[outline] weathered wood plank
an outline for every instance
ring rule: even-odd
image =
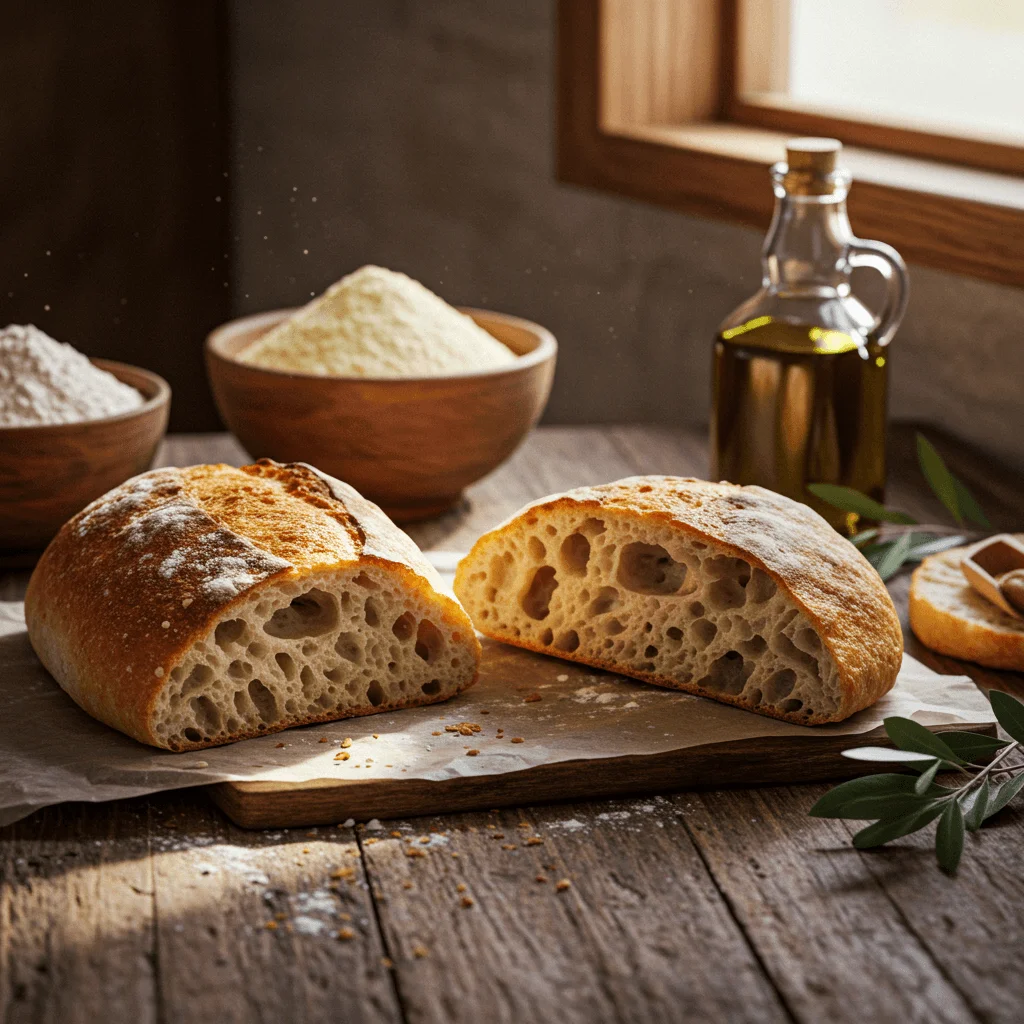
[[[338,1018],[363,1022],[390,1022],[402,1019],[384,952],[357,844],[352,829],[325,829],[259,833],[245,832],[230,825],[213,808],[189,794],[153,799],[152,835],[156,943],[159,955],[159,996],[163,1020],[174,1022],[319,1022]]]
[[[385,823],[384,830],[363,832],[363,848],[375,889],[382,893],[377,905],[408,1020],[614,1022],[714,1020],[771,1022],[788,1019],[667,801],[656,800],[610,802]]]
[[[108,1021],[154,1022],[158,1019],[156,992],[151,863],[146,836],[146,806],[142,800],[95,807],[79,803],[50,808],[0,831],[0,1019],[9,1024],[69,1024]]]
[[[807,817],[807,810],[825,788],[821,786],[686,794],[670,798],[684,818],[702,856],[795,1018],[809,1022],[825,1020],[896,1022],[962,1022],[978,1020],[963,995],[938,966],[877,881],[861,853],[850,847],[850,834],[842,822]],[[936,892],[922,885],[913,898],[922,903],[936,901]]]

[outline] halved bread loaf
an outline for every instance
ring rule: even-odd
[[[145,743],[174,750],[197,749],[296,726],[445,700],[475,682],[481,650],[471,623],[459,604],[441,592],[441,581],[414,543],[377,508],[348,486],[300,463],[283,465],[263,460],[241,469],[218,465],[156,470],[134,478],[94,502],[65,525],[41,557],[27,590],[26,618],[30,639],[42,662],[73,699],[91,715]]]
[[[902,635],[895,609],[882,581],[859,551],[809,508],[768,490],[680,478],[634,477],[604,486],[582,488],[535,503],[480,539],[459,565],[454,589],[480,631],[495,639],[713,698],[771,716],[810,725],[839,721],[878,700],[894,684],[902,659]]]
[[[997,669],[1024,670],[1024,621],[1007,614],[985,599],[969,585],[960,567],[960,561],[968,549],[960,546],[925,558],[912,575],[909,602],[909,617],[912,630],[926,646],[942,654],[968,660]],[[1024,543],[1024,533],[1015,537]]]

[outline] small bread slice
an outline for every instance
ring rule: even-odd
[[[459,565],[454,589],[479,630],[491,638],[707,697],[807,726],[839,721],[878,700],[895,682],[902,659],[902,632],[884,583],[858,550],[808,507],[765,489],[664,476],[637,477],[541,499],[480,539]]]
[[[94,502],[65,525],[41,557],[27,589],[26,620],[31,643],[45,666],[72,698],[92,716],[142,742],[176,751],[198,749],[301,725],[443,701],[471,685],[477,675],[481,649],[468,616],[457,602],[443,593],[440,578],[408,536],[352,488],[305,465],[263,461],[237,469],[222,464],[158,470],[133,478]]]
[[[1024,670],[1024,620],[1008,615],[976,592],[968,583],[960,567],[960,561],[969,548],[959,547],[926,557],[913,573],[909,601],[909,617],[912,630],[922,643],[938,653],[967,660],[995,669]],[[1024,534],[1017,534],[1015,538],[1024,543]]]

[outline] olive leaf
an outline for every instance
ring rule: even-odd
[[[965,830],[965,822],[959,802],[953,799],[946,806],[940,818],[936,835],[936,851],[939,864],[942,869],[953,874],[959,865],[963,849]]]
[[[843,511],[851,512],[871,520],[907,525],[913,525],[917,522],[906,513],[888,508],[871,498],[852,488],[840,485],[816,482],[807,484],[807,490],[826,503]]]
[[[907,533],[902,535],[887,545],[882,545],[881,550],[867,557],[883,580],[887,580],[897,572],[908,559],[911,549],[911,534]]]
[[[965,519],[984,528],[989,528],[990,524],[983,511],[963,483],[950,472],[944,461],[935,448],[922,434],[917,433],[917,451],[919,464],[932,490],[955,519],[957,525],[962,525]]]
[[[963,854],[965,831],[975,831],[1024,790],[1024,764],[1010,764],[1008,757],[1024,749],[1024,704],[1008,694],[993,690],[988,697],[998,721],[1012,738],[1011,742],[966,731],[952,731],[937,735],[911,720],[893,715],[883,720],[886,733],[899,749],[867,746],[842,752],[853,760],[899,764],[918,775],[888,772],[854,779],[839,785],[819,798],[808,812],[811,816],[857,820],[874,817],[878,820],[854,834],[853,845],[860,850],[876,847],[921,829],[939,817],[936,833],[936,856],[941,869],[954,874]],[[952,788],[936,783],[937,774],[950,768],[967,776],[966,781]],[[1009,773],[1009,777],[998,783],[993,781],[995,773]],[[989,757],[993,759],[983,766],[973,762]]]

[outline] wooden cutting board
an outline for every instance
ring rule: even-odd
[[[363,753],[337,767],[343,776],[301,782],[263,781],[225,782],[208,787],[213,800],[238,825],[249,828],[310,826],[376,818],[382,819],[713,786],[783,784],[845,779],[874,769],[841,756],[842,750],[861,745],[888,745],[881,725],[868,732],[837,734],[832,727],[803,728],[775,722],[750,713],[485,640],[483,665],[479,684],[450,702],[390,716],[401,728],[391,732],[405,741],[417,730],[428,743],[415,747],[436,760],[439,749],[469,773],[443,778],[415,778],[414,752],[411,770],[399,771],[397,758],[389,777],[359,777]],[[915,681],[903,676],[893,693],[922,694],[921,703],[942,703],[944,694],[965,693],[974,705],[953,724],[929,725],[935,732],[958,729],[994,734],[995,729],[969,681],[935,675],[916,663]],[[370,749],[373,728],[385,729],[381,715],[348,722],[356,751]],[[480,724],[480,731],[467,736],[445,731],[442,725],[461,721]],[[571,746],[585,733],[589,756],[571,756]],[[541,761],[508,771],[508,760]],[[907,704],[886,709],[885,713],[908,714]],[[467,748],[480,750],[470,763]],[[752,729],[770,734],[749,736]]]

